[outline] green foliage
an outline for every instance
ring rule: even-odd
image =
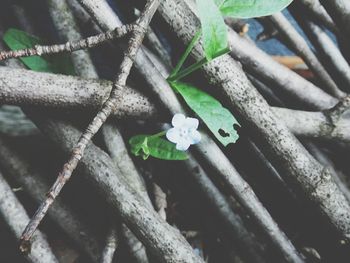
[[[197,0],[197,5],[199,17],[201,22],[202,32],[203,45],[206,57],[209,61],[213,59],[217,54],[228,47],[228,43],[227,30],[226,25],[220,11],[213,1],[214,0]]]
[[[20,58],[20,60],[29,68],[35,71],[57,73],[71,75],[75,75],[74,67],[73,66],[68,55],[66,54],[61,54],[48,57],[35,56]],[[31,48],[41,43],[40,39],[34,36],[28,34],[20,30],[14,29],[10,29],[6,31],[3,37],[4,42],[6,43],[11,50],[16,50],[20,49]]]
[[[219,141],[226,147],[229,143],[235,143],[239,136],[238,136],[237,132],[234,127],[234,125],[239,125],[237,121],[231,113],[227,109],[222,106],[220,102],[208,94],[200,90],[193,86],[193,85],[181,82],[170,82],[170,84],[174,90],[178,92],[183,98],[187,104],[203,121]]]
[[[141,156],[145,160],[150,156],[160,159],[167,160],[185,160],[189,158],[186,153],[182,151],[177,150],[175,144],[172,143],[157,136],[147,135],[137,135],[129,139],[129,143],[131,147],[131,153],[137,156]]]
[[[256,17],[267,16],[280,11],[288,6],[293,0],[214,0],[223,15],[238,18],[251,18]],[[210,12],[210,10],[207,11]]]

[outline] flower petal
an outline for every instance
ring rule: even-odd
[[[201,134],[196,130],[191,130],[189,134],[189,139],[190,137],[191,144],[196,144],[200,142],[201,138]]]
[[[193,129],[197,129],[199,124],[199,123],[198,119],[194,118],[187,117],[185,121],[185,124],[184,125],[188,128]]]
[[[180,140],[176,145],[176,149],[181,151],[185,151],[189,148],[191,144],[188,140],[184,139]]]
[[[169,141],[175,143],[176,143],[181,140],[180,133],[179,129],[176,128],[172,128],[170,129],[166,132],[166,136]]]
[[[183,114],[179,113],[178,113],[174,115],[172,119],[172,125],[175,127],[180,127],[184,125],[185,123],[186,118]]]

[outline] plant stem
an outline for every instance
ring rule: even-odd
[[[199,39],[201,35],[201,31],[197,31],[197,32],[192,40],[186,49],[184,53],[181,57],[179,61],[172,72],[168,78],[169,79],[170,79],[177,75],[177,74],[180,70],[190,53],[195,45]]]
[[[170,82],[179,80],[187,76],[193,72],[197,70],[207,63],[211,61],[213,60],[208,61],[208,59],[207,58],[203,58],[194,64],[182,70],[175,74],[176,75],[171,74],[167,80]],[[214,59],[229,52],[230,52],[229,47],[218,52],[213,58]],[[192,46],[191,50],[193,47],[194,44],[195,46],[195,43],[194,42]],[[192,43],[193,42],[191,42],[190,47]]]

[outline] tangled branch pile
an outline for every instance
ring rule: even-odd
[[[201,27],[195,2],[191,0],[150,0],[146,1],[104,0],[4,0],[0,5],[0,35],[3,40],[0,45],[0,100],[0,262],[254,262],[349,262],[350,220],[349,150],[350,140],[350,39],[350,2],[346,0],[297,0],[288,7],[293,23],[282,12],[257,19],[265,28],[259,38],[276,38],[297,56],[277,57],[266,54],[248,35],[247,20],[226,18],[228,49],[209,62],[205,39],[195,42]],[[201,142],[193,146],[182,161],[167,161],[150,158],[145,161],[132,155],[128,142],[133,135],[154,134],[166,128],[175,113],[201,117]],[[217,136],[228,137],[224,130],[213,131],[205,118],[194,109],[179,89],[171,72],[175,72],[198,86],[220,102],[218,107],[226,107],[240,122],[238,142],[223,148]],[[194,67],[181,71],[174,66],[188,46]],[[30,35],[45,39],[44,44]],[[22,46],[29,40],[33,46]],[[61,192],[73,173],[72,179]]]

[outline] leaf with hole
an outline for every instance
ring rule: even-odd
[[[227,30],[226,25],[222,16],[218,8],[215,3],[211,0],[197,0],[197,5],[199,17],[201,22],[202,32],[203,46],[206,57],[209,61],[216,57],[216,53],[217,54],[221,52],[228,47],[228,43]]]
[[[240,18],[252,18],[256,17],[267,16],[280,11],[287,7],[293,0],[215,0],[215,2],[221,11],[222,15],[231,17]]]
[[[168,160],[184,160],[188,159],[188,155],[185,152],[177,150],[175,144],[172,143],[159,137],[154,137],[151,135],[137,135],[130,138],[129,143],[131,147],[131,153],[137,156],[141,156],[144,160],[151,156],[159,159]]]
[[[229,143],[235,143],[239,136],[234,126],[239,124],[235,118],[230,112],[230,111],[223,107],[220,102],[208,94],[202,91],[190,84],[185,83],[181,82],[170,82],[170,84],[174,90],[180,94],[188,105],[203,121],[219,141],[226,147]]]
[[[39,56],[34,56],[19,58],[29,69],[36,71],[57,73],[71,75],[75,75],[74,68],[68,54],[57,54],[49,57]],[[4,41],[11,50],[16,50],[20,49],[31,48],[42,43],[40,39],[25,32],[20,30],[14,29],[10,29],[6,31],[3,37]]]

